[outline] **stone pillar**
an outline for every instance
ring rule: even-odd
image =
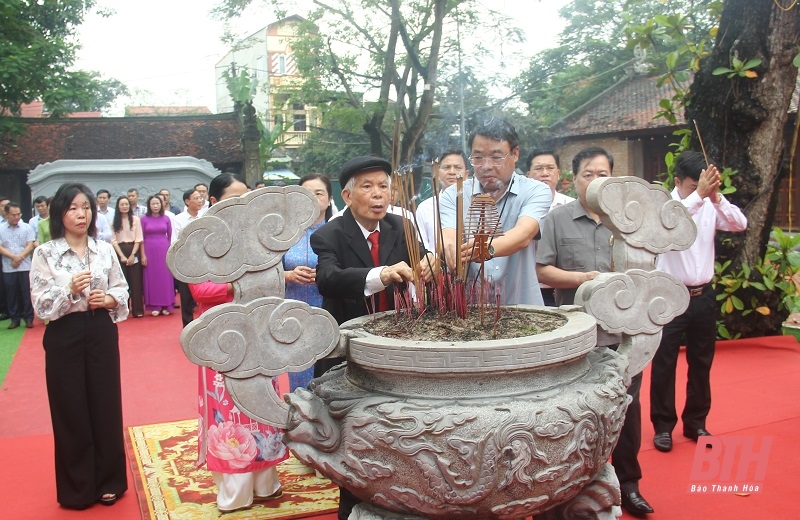
[[[260,162],[260,153],[259,148],[261,136],[257,123],[256,111],[251,102],[248,102],[241,107],[239,114],[242,131],[242,143],[244,155],[243,168],[242,175],[249,186],[253,187],[257,181],[262,180],[263,172]]]

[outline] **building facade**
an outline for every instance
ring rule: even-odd
[[[235,77],[244,69],[259,82],[253,101],[257,114],[272,130],[276,128],[287,128],[281,137],[281,146],[288,148],[296,148],[304,144],[312,126],[316,124],[316,110],[311,106],[292,103],[291,98],[291,91],[299,87],[302,81],[292,52],[292,43],[299,38],[297,29],[303,18],[293,15],[268,25],[244,39],[235,49],[226,54],[216,65],[217,112],[233,111],[233,101],[229,93],[225,79],[226,71]]]

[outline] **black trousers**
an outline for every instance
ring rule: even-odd
[[[7,313],[12,321],[19,323],[22,319],[26,322],[32,322],[34,317],[30,294],[30,290],[29,271],[16,271],[18,272],[2,273],[7,306]]]
[[[194,318],[193,314],[196,304],[191,294],[190,288],[185,282],[177,281],[179,296],[180,294],[180,304],[183,327],[186,327]]]
[[[117,328],[106,310],[96,310],[69,314],[47,324],[44,337],[46,383],[55,443],[55,457],[57,500],[63,505],[72,507],[90,505],[106,493],[123,494],[127,489],[126,459],[124,445],[120,377],[120,363]]]
[[[640,391],[642,383],[642,374],[640,373],[632,377],[630,386],[627,392],[632,398],[627,410],[618,442],[612,453],[611,461],[623,492],[638,490],[638,482],[642,477],[641,467],[638,461],[638,455],[641,444],[641,423],[642,419],[640,399]]]
[[[555,288],[539,288],[543,299],[544,306],[556,306],[555,298],[554,294]]]
[[[5,290],[2,273],[3,273],[2,265],[2,261],[0,261],[0,314],[8,314],[7,304],[6,299]]]
[[[711,402],[710,372],[715,352],[717,308],[714,291],[708,286],[701,295],[690,298],[688,310],[664,327],[660,345],[652,361],[650,394],[651,408],[650,416],[656,433],[672,432],[677,423],[675,392],[677,361],[681,344],[685,346],[688,373],[685,405],[681,416],[684,431],[693,431],[705,427],[706,418],[710,410]]]
[[[144,312],[143,295],[143,277],[141,260],[130,266],[120,261],[122,271],[129,286],[130,304],[130,313],[136,316],[143,316]],[[123,242],[118,244],[121,250],[126,257],[130,256],[135,243]],[[140,260],[140,252],[137,250],[136,258]]]

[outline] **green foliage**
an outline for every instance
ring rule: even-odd
[[[315,172],[320,173],[325,173],[332,177],[340,170],[342,164],[354,156],[369,154],[369,142],[365,137],[361,128],[363,121],[361,111],[348,105],[346,101],[340,99],[334,100],[320,107],[322,111],[322,122],[320,128],[315,128],[299,151],[301,159],[298,173],[303,174]]]
[[[443,63],[440,78],[440,88],[437,89],[435,103],[431,117],[422,141],[427,157],[436,157],[445,149],[456,146],[461,147],[461,95],[463,90],[464,124],[466,132],[492,117],[501,116],[508,118],[513,117],[513,112],[501,102],[492,98],[489,94],[490,85],[482,74],[468,65],[464,65],[460,74],[454,64]],[[518,132],[523,130],[516,124]]]
[[[238,75],[234,75],[231,70],[225,70],[222,75],[224,79],[230,96],[235,104],[244,104],[253,100],[257,92],[258,80],[255,76],[251,76],[249,72],[246,68],[241,68]]]
[[[627,15],[629,22],[625,28],[628,48],[638,48],[651,51],[654,55],[651,59],[652,71],[658,73],[657,83],[659,87],[667,84],[672,87],[672,95],[659,101],[659,110],[653,118],[664,118],[671,124],[677,124],[679,115],[685,110],[689,84],[695,72],[699,70],[701,59],[709,55],[715,37],[723,2],[718,0],[695,2],[672,2],[670,7],[677,10],[659,14],[638,25]],[[681,129],[673,132],[679,141],[670,145],[673,149],[665,155],[666,172],[661,175],[663,187],[670,189],[674,186],[674,161],[680,153],[690,148],[693,133],[692,129]],[[737,191],[732,181],[736,171],[724,166],[720,172],[722,183],[720,193],[727,195]],[[755,67],[761,63],[749,63],[741,66]]]
[[[498,60],[497,43],[519,41],[520,32],[507,22],[508,15],[493,10],[489,12],[476,0],[315,0],[310,10],[298,14],[306,20],[297,27],[298,39],[292,42],[292,53],[302,80],[295,96],[297,102],[320,107],[336,98],[360,113],[359,132],[365,134],[372,153],[384,156],[396,155],[402,163],[412,162],[422,152],[423,136],[434,112],[434,100],[439,98],[457,69],[456,64],[462,56],[465,67],[482,65],[481,60]],[[217,12],[220,17],[240,16],[253,0],[223,0]],[[484,31],[480,38],[459,38],[460,28],[482,26],[488,17],[496,24],[491,31]],[[396,142],[392,131],[395,120],[400,123],[400,142]],[[286,10],[286,3],[280,0],[269,0],[277,11]],[[449,107],[438,112],[448,119],[453,110]],[[473,42],[470,51],[461,50],[461,45],[467,41]]]
[[[695,2],[671,2],[666,14],[658,14],[638,25],[631,17],[627,17],[628,23],[625,28],[628,49],[640,48],[652,54],[648,61],[652,64],[651,71],[658,74],[657,83],[659,87],[668,84],[672,87],[673,95],[659,101],[660,110],[654,118],[663,117],[672,124],[677,124],[677,115],[683,112],[688,89],[693,73],[699,70],[700,60],[709,54],[717,31],[717,26],[723,2],[716,0]]]
[[[716,298],[720,306],[720,319],[717,324],[718,337],[725,339],[733,339],[780,333],[781,324],[790,313],[800,311],[800,294],[793,278],[800,270],[800,234],[791,235],[783,233],[779,228],[774,228],[764,258],[752,267],[744,262],[736,272],[729,270],[732,261],[716,262],[714,283],[717,293]]]
[[[275,151],[279,149],[282,143],[282,137],[294,125],[290,122],[281,124],[277,124],[271,129],[264,123],[263,118],[257,118],[257,124],[260,135],[259,148],[259,157],[261,168],[265,171],[273,169],[271,163],[275,154]]]
[[[562,170],[560,175],[559,184],[557,188],[558,191],[566,195],[576,199],[578,197],[573,180],[573,172],[570,170]]]
[[[669,73],[664,73],[659,82],[669,81],[680,90],[680,97],[684,96],[689,77],[684,70],[690,65],[696,69],[696,62],[710,43],[708,38],[722,2],[717,0],[575,0],[561,10],[561,15],[568,22],[561,34],[559,45],[536,55],[514,84],[533,116],[543,128],[551,125],[618,82],[634,67],[639,71],[649,63],[664,63]],[[681,99],[676,99],[662,105],[664,115],[674,123]]]
[[[251,104],[257,92],[258,79],[250,74],[247,68],[242,68],[236,76],[232,71],[226,70],[223,74],[229,94],[239,110],[244,110],[247,105]],[[256,124],[260,135],[259,148],[259,159],[262,170],[268,170],[275,152],[280,146],[282,142],[282,136],[292,127],[292,123],[277,124],[272,128],[264,121],[263,117],[256,117]]]
[[[99,110],[108,106],[117,96],[126,92],[125,86],[115,80],[104,80],[95,72],[71,70],[79,45],[74,40],[77,27],[81,24],[86,13],[94,7],[94,0],[37,1],[22,0],[0,0],[0,31],[3,35],[0,46],[0,105],[14,115],[18,115],[21,105],[40,99],[44,101],[46,110],[55,118],[73,111]],[[13,123],[7,119],[0,122],[0,131],[13,131]]]
[[[731,63],[731,68],[723,67],[719,67],[713,70],[711,75],[725,75],[729,80],[736,76],[750,78],[755,78],[759,76],[754,69],[762,64],[762,60],[759,58],[750,59],[745,61],[732,56]]]

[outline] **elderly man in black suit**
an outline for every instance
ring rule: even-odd
[[[339,218],[333,219],[310,236],[310,244],[317,256],[316,283],[323,298],[323,306],[339,323],[374,312],[394,309],[394,289],[397,283],[410,281],[413,275],[403,228],[403,217],[387,213],[391,191],[391,163],[381,158],[366,156],[355,158],[344,164],[339,175],[340,182],[343,187],[342,195],[347,207]],[[338,518],[345,520],[358,499],[342,488]],[[419,266],[424,279],[429,279],[434,265],[433,254],[427,253]],[[315,365],[315,376],[319,376],[332,366],[342,362],[344,358],[325,359]]]

